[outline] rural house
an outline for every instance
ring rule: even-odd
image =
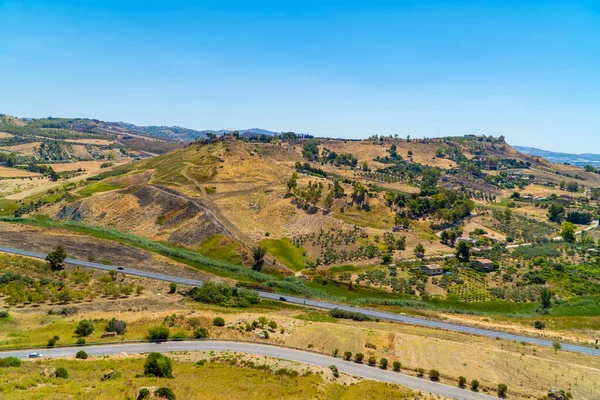
[[[474,259],[471,264],[473,268],[481,272],[486,272],[493,271],[494,269],[494,262],[488,259]]]
[[[443,269],[440,265],[434,264],[430,264],[432,265],[426,265],[421,267],[421,269],[426,275],[431,276],[439,275],[443,274]]]

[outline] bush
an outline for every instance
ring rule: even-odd
[[[86,341],[86,340],[80,337],[80,338],[77,339],[76,344],[80,346],[83,345],[85,345]]]
[[[126,322],[121,320],[117,320],[116,318],[111,318],[113,319],[109,320],[105,328],[106,333],[107,332],[114,332],[120,335],[126,332],[126,328],[127,328]]]
[[[269,320],[268,327],[273,330],[277,329],[278,325],[277,324],[274,320],[271,320],[270,322]]]
[[[348,361],[351,360],[352,356],[352,352],[348,351],[344,352],[344,359]]]
[[[459,376],[458,381],[458,385],[460,388],[464,388],[467,382],[467,381],[466,377],[462,376]]]
[[[337,357],[339,353],[339,349],[337,348],[335,348],[332,352],[333,357]]]
[[[473,381],[472,379],[470,386],[472,391],[477,391],[479,387],[479,381],[475,379]]]
[[[9,315],[8,311],[0,311],[0,319],[7,318],[9,317]]]
[[[355,362],[360,363],[362,363],[364,359],[364,355],[361,353],[356,353],[355,358]]]
[[[148,332],[147,339],[153,341],[167,340],[170,336],[170,332],[169,328],[162,326],[158,326],[156,327],[152,327],[148,329]]]
[[[177,284],[175,282],[171,282],[169,285],[169,293],[171,294],[175,294],[177,289]]]
[[[144,374],[148,376],[165,377],[172,378],[172,360],[160,353],[154,352],[149,354],[144,364]]]
[[[21,366],[21,362],[18,358],[14,357],[9,357],[5,358],[0,358],[0,367],[4,368],[13,367],[19,367]]]
[[[136,400],[142,400],[146,399],[150,397],[150,393],[149,389],[145,388],[142,388],[139,393]]]
[[[203,327],[196,329],[193,334],[195,339],[205,339],[209,337],[209,333],[207,329]]]
[[[434,369],[431,369],[429,372],[430,379],[433,381],[439,381],[440,375],[439,371]]]
[[[75,334],[79,336],[88,336],[94,332],[95,328],[95,327],[92,321],[88,320],[81,320],[75,330]]]
[[[156,390],[154,394],[158,397],[170,400],[174,400],[177,398],[176,397],[174,393],[170,388],[166,387],[161,387]]]
[[[381,358],[379,363],[381,368],[383,369],[387,369],[388,367],[388,360],[385,358]]]
[[[545,323],[542,321],[536,320],[534,323],[534,328],[537,329],[541,330],[545,328]]]
[[[186,339],[186,335],[184,331],[179,331],[172,335],[171,339],[175,341],[182,341]]]
[[[499,385],[498,383],[497,392],[499,397],[502,398],[506,397],[506,394],[508,389],[506,384],[500,383]]]
[[[68,371],[64,368],[62,367],[58,367],[55,372],[55,376],[58,378],[68,379]]]
[[[61,339],[57,336],[55,336],[50,339],[49,339],[48,343],[48,347],[51,347],[55,346],[56,342]]]
[[[393,371],[398,372],[401,370],[401,363],[398,361],[394,361],[393,364]]]
[[[260,302],[260,298],[257,292],[241,288],[233,287],[223,283],[206,282],[197,289],[194,295],[195,300],[203,303],[216,304],[223,306],[234,307],[247,307],[253,304],[257,304]]]
[[[417,371],[417,376],[419,377],[423,377],[424,375],[425,370],[422,368],[418,368]]]
[[[370,356],[368,360],[368,364],[371,366],[375,366],[377,362],[376,357],[374,356]]]
[[[88,354],[85,351],[81,350],[76,353],[76,358],[79,359],[86,359],[88,358]]]
[[[225,326],[225,320],[221,317],[217,317],[213,319],[213,325],[216,326],[221,327]]]
[[[351,319],[355,321],[369,321],[372,319],[371,318],[364,314],[358,312],[348,311],[340,309],[335,308],[329,311],[330,316],[331,316],[335,318],[347,319]]]

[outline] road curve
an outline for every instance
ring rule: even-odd
[[[255,343],[216,341],[210,340],[208,341],[180,341],[97,345],[78,347],[52,348],[0,352],[0,356],[5,357],[11,356],[26,359],[31,352],[39,352],[46,358],[73,356],[82,348],[89,356],[101,356],[119,354],[123,352],[133,354],[155,352],[212,351],[227,351],[274,357],[327,368],[331,365],[336,365],[339,371],[359,377],[401,385],[417,391],[431,393],[459,400],[490,400],[494,397],[439,383],[432,382],[426,379],[418,378],[391,371],[356,363],[338,358],[292,349]]]
[[[552,347],[553,343],[549,340],[507,333],[486,329],[476,328],[421,318],[379,311],[358,307],[353,307],[317,300],[285,295],[286,301],[290,303],[330,310],[335,308],[362,313],[371,317],[386,320],[433,328],[437,328],[457,332],[526,343],[541,346]],[[124,274],[194,286],[201,286],[203,281],[162,274],[126,268],[118,272]],[[562,350],[589,355],[600,356],[600,350],[590,347],[561,343]],[[77,259],[67,258],[65,262],[74,265],[108,271],[117,269],[116,267]],[[45,254],[12,248],[0,247],[0,252],[15,254],[36,258],[45,259]],[[259,295],[263,298],[274,300],[279,300],[281,294],[259,291]]]

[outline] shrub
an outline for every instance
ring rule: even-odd
[[[348,351],[344,352],[344,359],[348,361],[351,360],[352,356],[352,352]]]
[[[152,327],[148,329],[148,333],[147,338],[149,340],[155,341],[166,340],[170,337],[170,332],[169,328],[162,326],[155,326],[157,327]]]
[[[48,347],[51,347],[55,346],[56,342],[61,339],[57,336],[55,336],[50,339],[49,339],[48,343]]]
[[[472,391],[477,391],[479,387],[479,381],[475,379],[473,381],[472,379],[470,386]]]
[[[79,336],[88,336],[94,332],[95,328],[93,322],[89,320],[81,320],[75,330],[75,334]]]
[[[144,364],[144,374],[148,376],[165,377],[172,378],[172,360],[160,353],[154,352],[149,354]]]
[[[19,367],[21,366],[21,362],[18,358],[14,357],[9,357],[5,358],[0,358],[0,367],[6,368],[11,367]]]
[[[82,346],[80,345],[85,345],[86,341],[86,340],[80,337],[80,338],[77,339],[76,344]]]
[[[349,311],[335,308],[329,311],[330,316],[334,317],[335,318],[347,319],[351,319],[355,321],[371,321],[371,318],[364,314],[357,312]]]
[[[417,376],[419,377],[423,377],[425,370],[422,368],[418,368],[417,371]]]
[[[506,384],[500,383],[499,385],[498,383],[497,392],[499,397],[502,398],[506,397],[506,394],[508,389]]]
[[[145,388],[142,388],[139,393],[136,400],[142,400],[146,399],[150,397],[150,393],[149,389]]]
[[[55,372],[55,376],[58,378],[68,379],[68,371],[64,368],[62,367],[58,367]]]
[[[375,366],[377,362],[376,357],[374,356],[370,356],[368,360],[368,364],[371,366]]]
[[[121,320],[117,320],[116,318],[111,318],[113,319],[109,320],[105,328],[106,333],[107,332],[114,332],[120,335],[126,332],[126,326],[127,328],[126,322]]]
[[[0,311],[0,319],[7,318],[9,317],[9,315],[8,311]]]
[[[257,292],[241,288],[233,287],[223,283],[206,282],[197,289],[194,295],[195,300],[203,303],[216,304],[223,306],[236,307],[247,307],[253,304],[257,304],[260,302],[260,298]]]
[[[81,350],[76,353],[76,358],[79,359],[86,359],[88,358],[88,354],[85,351]]]
[[[172,294],[176,293],[177,288],[177,284],[175,282],[171,282],[169,285],[169,293]]]
[[[537,329],[541,330],[545,328],[545,323],[542,321],[536,320],[534,323],[534,328]]]
[[[383,369],[387,369],[388,367],[388,360],[385,358],[381,358],[379,363],[381,368]]]
[[[366,348],[376,349],[377,347],[377,346],[371,343],[367,342],[365,345]]]
[[[393,365],[393,371],[398,372],[401,370],[401,363],[398,361],[394,361],[392,365]]]
[[[440,375],[439,371],[435,369],[431,369],[429,372],[430,379],[433,381],[439,381]]]
[[[277,329],[278,325],[277,324],[274,320],[270,320],[272,321],[269,321],[268,326],[269,328],[274,330]]]
[[[462,376],[459,376],[458,381],[458,385],[460,388],[464,388],[467,382],[467,381],[466,377]]]
[[[263,335],[265,339],[269,339],[270,337],[268,331],[264,330],[266,331],[263,331]]]
[[[175,341],[182,341],[186,339],[186,335],[184,331],[179,331],[172,335],[171,339]]]
[[[203,327],[199,327],[201,328],[196,329],[193,334],[195,339],[205,339],[209,337],[209,333],[207,329]]]
[[[337,348],[335,348],[332,352],[333,357],[337,357],[339,353],[339,349]]]
[[[170,388],[166,387],[161,387],[156,390],[154,394],[155,394],[155,396],[169,400],[174,400],[177,398],[176,397],[174,393]]]
[[[338,368],[334,365],[332,365],[328,367],[332,370],[333,374],[334,377],[337,378],[339,377],[339,372]]]
[[[561,343],[557,340],[555,338],[552,343],[553,348],[555,351],[555,352],[561,349],[562,349],[562,347]]]
[[[355,361],[358,363],[362,363],[364,359],[364,355],[361,353],[356,353],[355,357]]]
[[[225,320],[221,317],[217,317],[213,319],[213,325],[216,326],[221,327],[225,326]]]

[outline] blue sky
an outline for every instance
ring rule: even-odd
[[[277,131],[306,132],[321,136],[362,137],[377,133],[416,137],[471,134],[504,135],[510,143],[561,151],[600,153],[600,27],[600,3],[596,1],[369,1],[236,2],[226,1],[22,1],[0,0],[0,112],[23,117],[76,116],[145,124],[176,125],[199,129],[243,128],[260,127]]]

